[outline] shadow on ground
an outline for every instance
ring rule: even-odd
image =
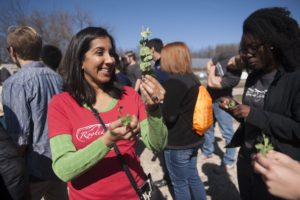
[[[206,163],[202,165],[202,169],[203,173],[207,176],[207,180],[204,184],[206,188],[208,187],[207,191],[206,189],[207,195],[211,196],[211,200],[225,200],[223,199],[230,200],[240,200],[239,193],[236,187],[229,177],[231,176],[227,173],[217,165],[212,163]]]

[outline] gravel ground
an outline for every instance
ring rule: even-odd
[[[239,194],[237,182],[236,171],[236,167],[230,169],[228,173],[223,170],[220,166],[224,150],[225,145],[224,140],[221,135],[219,130],[217,126],[215,135],[216,140],[215,145],[215,153],[212,158],[202,161],[199,158],[197,166],[201,178],[205,186],[206,191],[207,195],[207,200],[239,200]],[[142,165],[146,173],[150,172],[154,181],[161,180],[163,176],[163,174],[159,159],[156,158],[151,151],[144,147],[141,142],[137,147],[138,151],[140,155]],[[160,189],[168,200],[172,200],[173,199],[171,195],[167,186],[160,187]],[[234,128],[237,128],[237,123],[234,123]],[[199,149],[199,157],[201,153]]]

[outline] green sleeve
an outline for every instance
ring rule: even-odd
[[[107,147],[102,140],[98,139],[93,142],[82,149],[78,150],[77,151],[72,141],[71,135],[67,134],[63,134],[54,137],[50,139],[50,144],[52,155],[52,166],[55,173],[60,179],[66,182],[69,181],[82,174],[93,166],[103,158],[109,152],[111,148]]]
[[[144,120],[140,123],[141,133],[142,139],[147,148],[157,152],[162,151],[166,145],[167,141],[168,131],[164,123],[163,122],[162,114],[160,109],[157,109],[156,111],[148,113],[148,118]]]

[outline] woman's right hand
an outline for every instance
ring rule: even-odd
[[[147,110],[153,110],[153,108],[157,108],[157,106],[161,103],[163,103],[166,91],[165,90],[161,84],[153,77],[149,75],[146,75],[143,79],[140,85],[140,90]]]
[[[135,115],[131,116],[131,121],[129,125],[127,126],[123,124],[121,119],[119,119],[113,122],[107,127],[108,129],[104,136],[101,138],[103,139],[105,144],[108,146],[115,142],[119,140],[131,140],[135,139],[137,134],[140,132],[140,128],[138,119]]]
[[[286,155],[279,152],[274,151],[270,151],[267,155],[256,154],[256,155],[253,159],[253,165],[256,172],[261,174],[263,180],[266,184],[268,190],[271,194],[285,198],[290,199],[299,199],[300,197],[299,187],[300,181],[300,165],[298,161],[294,160]]]

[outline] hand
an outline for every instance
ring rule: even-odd
[[[141,84],[140,85],[140,90],[143,97],[143,99],[147,108],[150,109],[157,106],[159,103],[163,103],[165,94],[165,90],[164,89],[158,81],[153,77],[149,75],[146,75],[142,80]]]
[[[211,59],[207,64],[206,66],[208,78],[207,76],[207,85],[212,88],[219,89],[223,88],[222,87],[221,83],[222,79],[220,76],[216,76],[215,73],[216,66],[213,63]]]
[[[229,109],[232,113],[233,116],[238,119],[243,119],[247,118],[250,112],[250,107],[246,105],[242,104],[241,104],[230,108]]]
[[[212,59],[210,59],[206,65],[207,74],[210,75],[208,74],[215,73],[215,66],[212,61]]]
[[[139,90],[139,88],[142,81],[141,79],[137,79],[134,87],[134,89],[137,93]]]
[[[237,55],[231,58],[230,59],[228,63],[227,68],[233,70],[241,70],[245,69],[245,67],[242,59],[240,55]]]
[[[220,99],[219,106],[223,109],[227,111],[229,111],[229,109],[238,105],[240,105],[240,104],[236,99],[229,97],[221,97]]]
[[[109,145],[119,140],[131,140],[135,139],[136,135],[140,132],[140,128],[139,124],[138,119],[135,115],[131,116],[131,121],[129,125],[130,126],[126,126],[122,123],[121,119],[119,119],[115,121],[110,124],[107,131],[103,137],[104,143],[107,145]]]
[[[272,150],[268,152],[268,153],[264,158],[269,160],[275,163],[275,164],[279,164],[281,165],[290,167],[294,169],[295,170],[300,170],[300,164],[296,161],[291,158],[285,154]],[[258,160],[262,159],[260,154],[256,154],[254,158],[252,159],[255,161],[260,161]],[[300,174],[300,171],[299,172]]]
[[[256,172],[261,174],[263,179],[267,186],[269,192],[274,195],[289,199],[300,199],[300,192],[298,187],[300,183],[300,165],[298,162],[283,154],[275,151],[270,151],[265,157],[261,154],[256,154],[253,160],[253,165]]]

